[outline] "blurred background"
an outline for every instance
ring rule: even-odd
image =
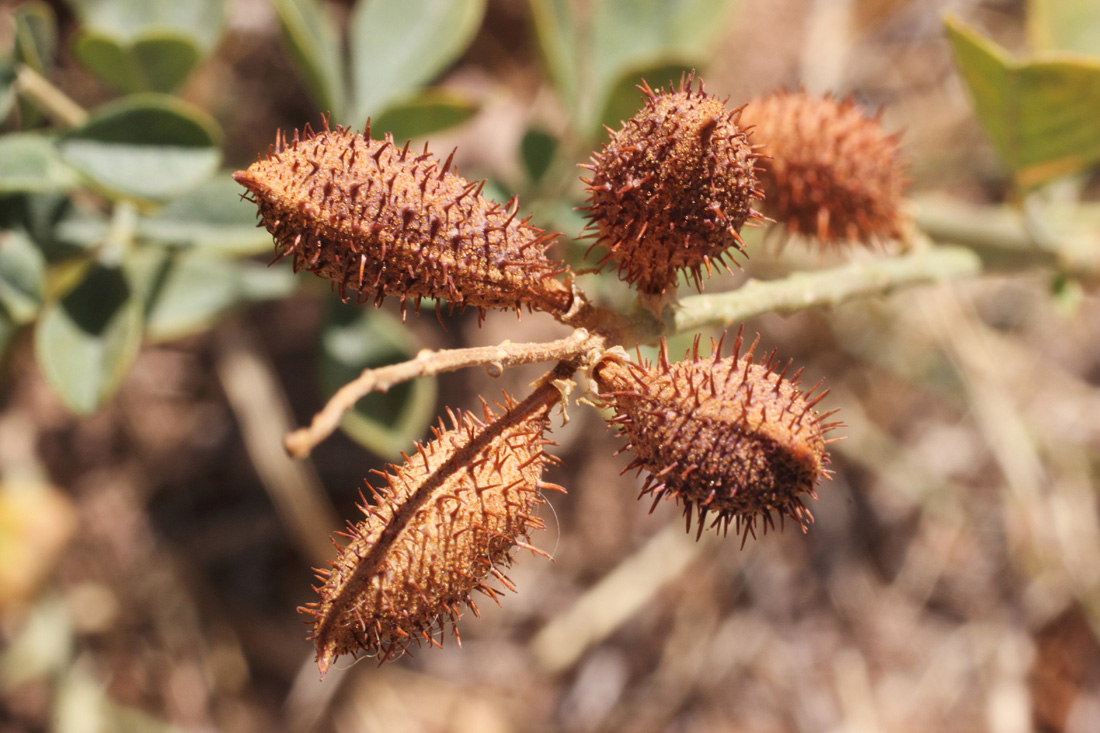
[[[1050,49],[1040,21],[1070,16],[1079,50],[1100,49],[1098,4],[991,0],[791,0],[354,2],[73,0],[69,2],[1,2],[0,326],[0,731],[331,731],[335,733],[422,731],[1100,731],[1100,391],[1100,305],[1090,287],[1100,246],[1100,178],[1087,159],[1070,175],[1025,186],[982,127],[943,26],[948,10],[1013,57]],[[934,238],[983,247],[990,275],[746,323],[766,348],[805,367],[805,384],[824,378],[848,438],[832,446],[834,476],[820,487],[810,532],[773,532],[753,540],[686,536],[678,506],[636,501],[641,478],[618,475],[629,460],[595,409],[575,404],[552,434],[561,463],[548,477],[570,493],[550,496],[536,543],[554,562],[520,551],[510,575],[519,591],[462,618],[462,638],[385,665],[343,658],[321,683],[299,606],[313,599],[311,569],[336,556],[328,537],[350,519],[366,475],[405,452],[447,406],[476,409],[479,396],[522,395],[542,369],[456,372],[367,399],[306,462],[285,458],[281,435],[307,422],[333,390],[364,367],[407,358],[419,349],[558,339],[564,328],[545,315],[504,313],[401,316],[396,302],[377,310],[339,304],[326,282],[270,260],[271,242],[228,174],[267,152],[276,132],[332,120],[430,145],[502,201],[516,193],[535,224],[564,233],[554,255],[583,268],[583,188],[576,168],[641,101],[634,84],[675,80],[692,68],[732,107],[781,87],[850,94],[902,136],[919,221]],[[741,274],[707,280],[707,293],[733,289],[745,280],[893,255],[898,249],[827,251],[755,230]],[[583,276],[581,287],[608,306],[629,309],[632,295],[612,274]]]

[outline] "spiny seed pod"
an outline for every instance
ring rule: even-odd
[[[765,212],[795,233],[813,236],[825,244],[843,240],[872,243],[899,236],[903,219],[899,206],[906,186],[904,167],[898,148],[899,135],[885,135],[880,123],[880,114],[868,119],[850,98],[840,101],[827,96],[822,98],[783,91],[749,103],[742,114],[743,122],[754,126],[754,137],[763,143],[760,180],[765,192]]]
[[[414,642],[440,646],[447,623],[458,640],[457,621],[463,604],[478,612],[470,594],[476,589],[496,600],[498,592],[484,581],[490,574],[512,591],[514,587],[501,570],[509,565],[512,548],[519,546],[544,554],[525,543],[528,531],[544,527],[533,511],[542,501],[540,488],[562,489],[541,481],[542,468],[553,459],[543,451],[549,410],[561,395],[553,387],[540,389],[519,405],[507,400],[505,414],[496,418],[486,405],[484,423],[467,413],[451,414],[452,429],[435,428],[432,442],[417,445],[417,452],[387,473],[375,472],[386,482],[379,488],[369,487],[375,501],[359,505],[365,517],[342,534],[350,540],[328,570],[318,570],[320,600],[298,610],[313,616],[313,636],[322,678],[338,655],[363,651],[384,661],[398,657]]]
[[[705,93],[702,82],[693,92],[694,75],[682,80],[677,91],[655,92],[646,84],[639,87],[645,95],[645,106],[618,131],[610,131],[610,139],[592,159],[590,179],[585,179],[589,193],[589,228],[596,230],[596,242],[608,250],[599,267],[616,260],[620,279],[635,285],[643,294],[660,295],[675,287],[678,272],[685,269],[700,290],[703,269],[709,275],[714,262],[730,269],[723,259],[731,249],[744,251],[739,231],[748,220],[764,218],[751,209],[751,202],[761,196],[756,186],[753,149],[744,130],[738,125],[740,110],[727,111],[724,102]]]
[[[664,341],[657,365],[631,363],[611,357],[599,362],[593,372],[603,401],[617,413],[609,422],[617,424],[635,458],[624,470],[645,468],[648,472],[641,494],[655,494],[654,506],[665,497],[683,502],[689,532],[694,514],[700,536],[709,512],[717,514],[711,526],[720,526],[724,533],[732,522],[736,533],[755,535],[756,522],[763,521],[764,531],[774,526],[773,513],[794,519],[804,529],[813,516],[800,500],[803,495],[816,498],[814,486],[827,472],[826,433],[840,423],[826,424],[813,408],[828,392],[811,397],[816,388],[802,393],[797,382],[802,370],[787,379],[789,366],[777,372],[774,353],[755,364],[752,357],[756,341],[741,358],[742,335],[739,331],[731,357],[721,358],[721,343],[712,343],[714,353],[710,359],[700,359],[698,338],[688,360],[670,365]]]
[[[514,197],[507,208],[481,195],[483,182],[471,182],[450,171],[452,157],[442,164],[425,149],[420,155],[395,147],[391,136],[379,141],[340,127],[323,131],[288,140],[280,134],[268,157],[233,175],[258,205],[261,222],[275,238],[277,257],[292,256],[295,270],[304,268],[332,281],[343,298],[348,288],[359,292],[359,303],[373,298],[377,305],[388,295],[419,302],[421,298],[448,299],[453,307],[514,308],[526,307],[556,313],[566,312],[572,300],[571,290],[553,277],[565,269],[547,259],[545,251],[554,237],[516,218],[518,204]]]

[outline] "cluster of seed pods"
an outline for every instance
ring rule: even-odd
[[[849,103],[785,93],[732,111],[690,77],[666,92],[643,85],[644,105],[587,164],[589,228],[604,251],[599,267],[615,263],[619,276],[648,298],[672,295],[682,273],[701,288],[702,277],[743,247],[742,226],[765,219],[752,206],[762,200],[789,229],[832,240],[874,241],[897,235],[901,222],[898,206],[904,181],[895,141]],[[466,607],[476,611],[473,591],[498,598],[492,580],[513,589],[503,571],[541,522],[535,514],[545,489],[561,489],[543,480],[550,410],[563,398],[554,380],[568,379],[582,363],[563,361],[520,403],[507,398],[497,414],[487,406],[482,420],[461,411],[374,482],[336,560],[319,572],[318,601],[300,609],[309,616],[322,675],[339,655],[364,653],[389,660],[418,644],[438,645]],[[447,301],[454,307],[532,309],[564,320],[578,294],[559,277],[569,270],[545,255],[553,237],[517,218],[517,201],[502,206],[483,197],[481,184],[467,181],[425,150],[420,154],[345,128],[277,138],[268,156],[233,177],[244,186],[275,241],[277,255],[330,281],[342,297],[378,304],[388,295],[419,304],[421,297]],[[799,376],[769,354],[755,361],[756,342],[744,350],[740,331],[727,357],[718,341],[704,358],[697,343],[682,362],[670,362],[664,340],[656,364],[625,359],[612,349],[587,362],[594,385],[634,458],[626,468],[647,471],[641,494],[682,503],[688,523],[749,536],[790,519],[804,529],[813,518],[803,502],[828,473],[827,434],[839,425],[815,409],[827,392],[800,388]],[[861,148],[877,157],[860,168],[846,161]]]

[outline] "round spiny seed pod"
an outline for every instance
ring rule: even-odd
[[[796,382],[800,372],[788,380],[785,369],[777,373],[772,355],[755,364],[752,359],[755,342],[742,359],[739,355],[742,340],[739,332],[731,357],[720,357],[721,343],[715,344],[712,358],[700,358],[697,339],[689,359],[670,365],[664,341],[657,365],[631,363],[610,356],[596,365],[593,375],[603,401],[616,412],[609,422],[618,426],[635,458],[624,470],[645,468],[648,472],[641,494],[655,494],[654,504],[666,497],[683,502],[689,530],[694,515],[701,535],[708,513],[717,515],[712,524],[726,531],[732,522],[737,533],[754,534],[757,521],[762,521],[764,530],[774,526],[773,513],[794,519],[804,529],[813,518],[800,497],[816,498],[814,486],[827,472],[826,433],[838,424],[825,424],[813,408],[826,393],[811,397],[816,388],[804,393]]]
[[[765,193],[765,212],[793,232],[813,236],[825,244],[843,240],[872,243],[899,236],[903,219],[899,206],[907,183],[898,147],[898,135],[885,135],[878,116],[869,119],[850,99],[839,101],[827,96],[822,98],[783,91],[747,104],[742,115],[743,123],[754,126],[754,138],[763,143],[760,180]]]
[[[521,546],[543,554],[525,543],[528,531],[544,527],[533,511],[542,501],[540,488],[561,488],[541,481],[543,466],[552,460],[544,451],[549,408],[556,402],[543,389],[517,406],[508,400],[505,414],[496,418],[486,405],[484,423],[467,413],[451,414],[452,429],[434,428],[434,439],[387,473],[377,472],[385,482],[380,488],[369,487],[375,502],[360,504],[364,517],[342,534],[350,540],[329,569],[318,571],[320,600],[299,609],[312,616],[313,636],[322,678],[338,655],[363,651],[384,661],[398,657],[414,642],[440,646],[447,623],[458,639],[456,623],[463,605],[478,613],[470,594],[476,589],[496,600],[498,592],[484,581],[491,574],[512,591],[514,586],[500,570],[509,566],[512,547]]]
[[[268,157],[233,175],[258,205],[261,222],[274,236],[277,256],[292,256],[295,269],[304,268],[332,281],[343,298],[348,288],[358,292],[360,302],[373,298],[378,305],[387,294],[419,303],[421,298],[447,299],[453,306],[485,309],[526,307],[556,313],[567,311],[572,299],[570,288],[552,277],[565,269],[544,256],[552,237],[516,218],[518,204],[514,198],[507,208],[480,195],[484,182],[469,182],[451,171],[451,158],[442,164],[425,150],[421,155],[394,146],[391,136],[379,141],[341,127],[331,130],[287,140],[279,135]]]
[[[620,277],[648,295],[660,295],[675,287],[678,272],[685,269],[700,290],[703,269],[709,274],[715,262],[729,269],[723,259],[732,248],[743,252],[740,231],[747,220],[763,218],[750,208],[753,200],[761,197],[756,185],[753,150],[744,131],[738,124],[740,110],[728,111],[722,101],[705,93],[701,81],[697,91],[692,90],[693,76],[681,81],[678,91],[655,92],[646,85],[639,87],[645,94],[645,106],[617,131],[610,131],[610,139],[592,159],[590,179],[585,179],[589,193],[589,228],[595,230],[596,242],[608,250],[599,267],[616,260]]]

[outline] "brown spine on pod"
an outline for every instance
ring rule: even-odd
[[[643,294],[658,295],[675,288],[678,271],[685,270],[700,290],[703,270],[709,275],[714,264],[730,269],[724,259],[731,249],[744,252],[739,231],[748,220],[764,218],[750,208],[753,200],[762,196],[756,186],[754,163],[757,157],[739,120],[740,109],[728,111],[723,101],[705,93],[701,80],[697,91],[693,89],[694,76],[690,76],[674,91],[654,91],[647,85],[640,86],[645,96],[645,105],[618,130],[610,130],[610,140],[592,158],[590,179],[585,179],[589,193],[589,228],[595,230],[596,243],[608,249],[599,266],[616,261],[620,278],[635,285]]]
[[[666,345],[663,341],[657,365],[631,363],[613,357],[602,360],[593,371],[603,401],[616,412],[609,422],[618,426],[635,458],[623,472],[636,468],[649,471],[641,493],[655,495],[654,506],[664,497],[683,502],[689,530],[694,516],[701,536],[708,513],[716,514],[711,526],[719,526],[724,533],[732,523],[737,533],[754,535],[758,520],[765,530],[774,526],[773,514],[792,518],[804,529],[813,520],[801,497],[816,498],[814,487],[827,472],[826,433],[840,424],[823,422],[831,413],[819,415],[812,409],[827,393],[802,392],[797,381],[801,371],[788,378],[789,363],[779,371],[773,354],[753,363],[754,343],[741,358],[742,335],[739,331],[731,357],[721,357],[721,343],[713,343],[713,356],[700,358],[698,338],[686,361],[669,364]]]
[[[879,116],[867,117],[851,99],[839,100],[783,91],[749,103],[741,116],[744,123],[754,126],[754,138],[762,144],[761,183],[765,193],[764,211],[792,231],[829,243],[842,241],[874,243],[899,236],[904,219],[900,206],[907,183],[904,163],[898,150],[899,135],[886,135],[881,126]]]
[[[451,158],[442,164],[432,154],[395,147],[391,137],[379,141],[339,126],[331,130],[287,139],[279,134],[268,156],[233,176],[258,206],[262,225],[274,235],[277,257],[291,256],[295,269],[306,269],[332,281],[343,298],[348,289],[359,292],[359,303],[372,299],[378,304],[388,295],[419,303],[421,298],[445,299],[457,307],[534,309],[555,313],[567,312],[573,297],[568,286],[553,277],[567,270],[544,255],[554,237],[517,218],[518,202],[513,198],[507,207],[484,198],[481,193],[484,182],[470,182],[451,171]]]
[[[510,565],[512,548],[519,546],[544,554],[525,543],[529,531],[544,527],[534,513],[544,489],[561,489],[540,479],[544,466],[554,459],[543,451],[549,410],[561,397],[553,386],[540,388],[522,403],[505,402],[506,411],[498,417],[486,405],[484,423],[466,412],[450,415],[454,427],[434,429],[434,440],[418,446],[404,464],[379,473],[381,486],[369,488],[373,499],[361,502],[363,517],[342,534],[349,540],[329,569],[318,571],[320,600],[299,609],[311,616],[318,665],[323,677],[338,655],[363,652],[385,661],[399,656],[413,644],[440,645],[448,623],[458,639],[457,622],[463,605],[478,613],[470,593],[477,590],[496,600],[499,592],[488,584],[490,574],[511,591],[514,587],[502,571]]]

